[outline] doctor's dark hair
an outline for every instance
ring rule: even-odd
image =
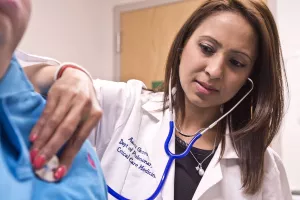
[[[244,17],[253,27],[258,37],[258,41],[257,58],[250,77],[254,83],[254,89],[246,99],[220,123],[219,139],[221,138],[221,159],[224,153],[226,124],[229,124],[230,137],[234,147],[239,157],[243,189],[246,194],[254,194],[260,190],[264,176],[264,155],[267,148],[279,130],[283,116],[284,102],[284,82],[285,74],[278,32],[274,19],[270,11],[266,5],[262,0],[209,0],[202,4],[187,20],[178,33],[171,47],[167,60],[164,86],[164,110],[167,106],[169,90],[167,86],[170,80],[172,87],[176,87],[177,91],[174,98],[172,100],[176,113],[180,113],[183,119],[185,115],[184,104],[184,92],[181,86],[179,78],[179,68],[181,51],[193,33],[203,20],[215,13],[222,12],[232,12],[237,13]],[[226,112],[236,104],[249,89],[246,83],[233,98],[224,104],[224,112]],[[251,117],[251,110],[254,111]]]

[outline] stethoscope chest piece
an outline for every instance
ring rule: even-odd
[[[54,177],[54,170],[56,170],[58,168],[59,164],[59,160],[57,156],[53,156],[45,165],[43,168],[36,170],[35,169],[35,174],[41,179],[48,182],[54,182],[57,180]]]

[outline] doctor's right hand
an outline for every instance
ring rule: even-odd
[[[90,133],[102,116],[102,110],[98,102],[92,81],[86,73],[77,69],[67,68],[59,79],[55,81],[48,91],[46,106],[42,115],[32,130],[30,136],[30,140],[32,143],[30,154],[32,163],[35,169],[39,169],[63,147],[65,147],[60,157],[60,166],[55,171],[54,176],[57,180],[61,179],[67,172],[71,165],[73,160]]]

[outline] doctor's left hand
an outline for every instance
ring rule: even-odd
[[[59,180],[66,174],[74,158],[91,131],[98,122],[102,115],[102,111],[97,99],[96,96],[92,81],[86,73],[76,69],[68,68],[64,72],[60,78],[53,83],[48,92],[46,106],[42,115],[32,130],[30,136],[30,140],[32,143],[30,154],[32,163],[35,169],[39,169],[64,146],[64,149],[60,157],[60,167],[57,168],[54,174],[54,177]]]

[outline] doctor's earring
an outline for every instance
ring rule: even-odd
[[[223,114],[224,110],[224,105],[223,103],[220,107],[220,113]]]
[[[253,105],[251,103],[250,110],[250,118],[252,121],[253,117]]]
[[[250,112],[250,118],[252,121],[253,117],[253,98],[251,98]]]

